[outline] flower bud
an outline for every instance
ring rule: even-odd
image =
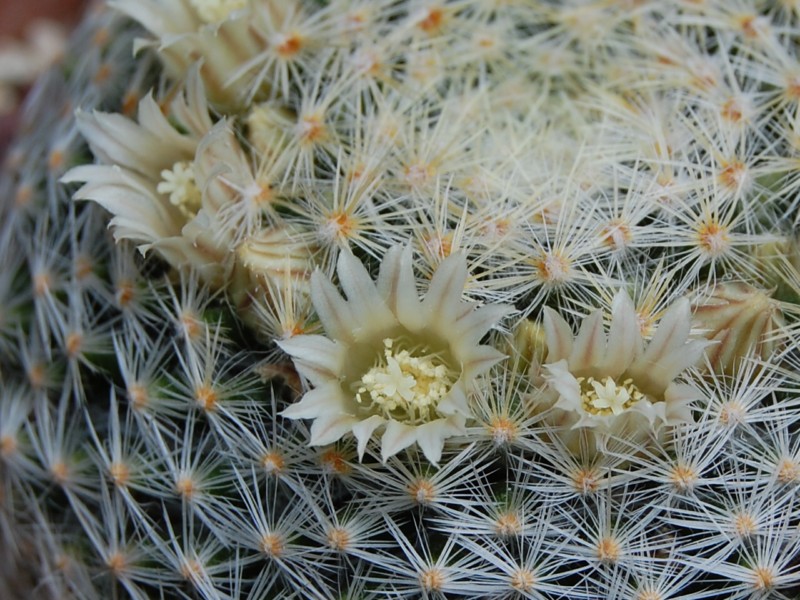
[[[520,322],[516,327],[513,333],[513,338],[509,339],[507,353],[511,356],[514,363],[519,365],[519,371],[528,371],[531,376],[538,375],[540,367],[547,353],[547,349],[545,333],[541,324],[527,319]]]
[[[693,303],[693,325],[705,338],[717,342],[706,349],[706,353],[709,364],[715,372],[723,374],[734,374],[742,358],[749,356],[760,359],[767,359],[775,349],[777,344],[775,332],[781,326],[782,314],[777,302],[771,298],[772,292],[758,289],[743,282],[726,282],[717,285],[710,296],[695,299]]]
[[[255,236],[249,238],[240,245],[237,251],[239,260],[248,270],[253,278],[262,285],[269,281],[281,282],[287,275],[294,284],[307,288],[309,278],[314,266],[311,251],[304,242],[300,241],[285,227],[276,227],[261,231]]]

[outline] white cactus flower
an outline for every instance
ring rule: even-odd
[[[594,433],[615,435],[635,439],[651,433],[658,433],[663,426],[692,421],[690,403],[700,397],[699,389],[690,384],[677,381],[678,377],[701,358],[706,341],[689,340],[691,313],[688,300],[680,299],[667,310],[649,344],[644,345],[636,311],[628,294],[620,290],[613,300],[611,326],[608,335],[603,331],[603,313],[598,310],[583,320],[578,335],[574,339],[568,323],[552,309],[545,309],[544,322],[548,351],[544,372],[544,377],[550,390],[559,396],[552,406],[564,416],[560,423],[570,425],[572,430],[590,427]],[[594,439],[602,444],[603,434]]]
[[[217,206],[208,206],[203,193],[204,184],[195,168],[195,156],[205,135],[225,127],[225,123],[212,124],[203,87],[198,73],[195,69],[189,76],[185,96],[180,95],[171,103],[169,115],[165,115],[152,95],[146,95],[139,104],[138,122],[117,114],[97,112],[77,114],[78,126],[100,164],[76,166],[62,177],[63,182],[84,182],[73,198],[80,200],[91,200],[101,205],[113,215],[109,223],[117,240],[128,239],[136,242],[143,253],[153,248],[174,267],[193,266],[208,282],[219,283],[230,269],[234,259],[227,236],[212,225]],[[170,118],[179,123],[184,133],[174,127]]]
[[[177,77],[181,76],[195,65],[198,57],[203,57],[199,72],[211,101],[217,108],[236,109],[241,107],[244,95],[242,88],[230,84],[229,77],[264,49],[263,43],[253,28],[253,15],[246,0],[110,0],[113,8],[141,24],[149,35],[136,40],[134,47],[137,52],[149,48],[156,49],[166,71]],[[282,16],[284,12],[279,3],[270,3],[262,9],[269,15]]]
[[[478,343],[488,329],[508,312],[507,305],[478,306],[460,298],[468,275],[465,257],[454,254],[443,261],[432,278],[428,292],[422,301],[417,295],[410,248],[394,247],[385,255],[377,282],[373,282],[363,264],[348,252],[340,254],[337,270],[346,301],[319,271],[311,277],[312,300],[328,336],[300,335],[280,342],[279,346],[292,357],[299,372],[314,386],[300,401],[284,410],[284,417],[313,419],[310,445],[330,444],[351,431],[357,440],[359,457],[363,456],[369,438],[382,426],[381,450],[383,461],[416,442],[431,463],[439,463],[445,439],[462,432],[470,413],[467,392],[477,377],[504,357],[497,349]]]

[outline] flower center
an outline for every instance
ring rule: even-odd
[[[246,5],[246,0],[190,0],[190,4],[194,7],[201,19],[207,23],[216,23],[224,20],[235,10],[242,8]]]
[[[387,337],[384,341],[384,359],[367,371],[355,385],[357,402],[362,405],[365,400],[364,395],[369,394],[370,406],[377,408],[386,416],[409,423],[424,422],[436,418],[435,411],[438,404],[446,395],[457,378],[457,374],[450,369],[438,353],[417,355],[413,350],[393,350],[394,340]]]
[[[161,172],[162,181],[157,186],[158,193],[168,195],[170,203],[178,208],[187,219],[194,217],[201,208],[202,195],[196,184],[194,171],[191,163],[187,161],[177,161],[171,169],[166,169]]]
[[[631,379],[625,379],[620,386],[611,376],[598,381],[592,377],[586,378],[577,378],[583,392],[581,397],[584,410],[592,414],[605,416],[621,414],[635,402],[641,399],[643,395],[633,383]]]

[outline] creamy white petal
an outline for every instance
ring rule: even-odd
[[[164,237],[180,235],[185,219],[176,208],[165,202],[146,179],[131,172],[116,166],[84,165],[72,169],[61,178],[62,183],[81,181],[87,182],[73,196],[80,200],[91,200],[98,203],[115,217],[111,224],[120,230],[115,232],[115,237],[150,243]]]
[[[376,429],[386,422],[386,419],[378,415],[373,415],[352,425],[352,432],[357,441],[357,449],[359,461],[363,460],[363,455],[369,440]]]
[[[326,445],[337,441],[347,433],[351,431],[354,424],[358,422],[357,418],[351,415],[333,414],[324,414],[315,419],[310,428],[310,439],[309,444],[313,446],[318,445]]]
[[[628,410],[637,412],[647,419],[649,427],[653,429],[665,423],[666,419],[665,412],[666,406],[665,402],[653,402],[643,399],[630,406]]]
[[[559,399],[554,406],[570,411],[583,412],[582,406],[580,386],[577,380],[569,370],[567,361],[563,359],[555,363],[544,365],[548,372],[546,378],[549,386],[559,394]]]
[[[344,395],[338,382],[329,382],[321,386],[312,389],[305,394],[300,401],[289,406],[280,413],[284,418],[295,419],[315,418],[327,414],[348,414],[348,402]]]
[[[225,118],[215,125],[199,143],[193,165],[196,184],[202,192],[202,206],[213,214],[217,213],[226,205],[241,198],[238,190],[246,188],[252,179],[248,160],[237,140],[229,122]]]
[[[550,363],[554,363],[569,358],[572,351],[573,341],[573,336],[572,331],[568,323],[557,313],[549,307],[544,307],[543,323],[547,346],[547,355],[546,360]]]
[[[199,27],[202,23],[195,13],[181,2],[159,2],[152,0],[112,0],[109,4],[115,9],[120,11],[142,24],[146,29],[158,35],[186,31]]]
[[[596,311],[583,320],[577,337],[574,342],[568,359],[570,370],[580,372],[600,365],[605,360],[606,344],[606,338],[603,329],[602,311]]]
[[[190,69],[185,81],[183,94],[179,94],[170,107],[172,112],[178,120],[193,136],[200,138],[212,129],[213,124],[208,109],[208,103],[201,75],[201,63],[195,63]]]
[[[353,331],[357,325],[357,320],[353,315],[349,305],[339,293],[330,281],[320,271],[315,271],[311,277],[311,296],[314,307],[328,335],[335,339],[349,342],[353,341]]]
[[[442,453],[445,439],[463,432],[463,424],[458,417],[447,418],[420,425],[417,432],[417,442],[426,458],[435,466],[438,466]]]
[[[494,304],[476,308],[457,320],[452,333],[457,345],[476,345],[487,332],[492,327],[513,310],[511,306],[503,304]]]
[[[431,280],[430,287],[422,303],[422,309],[430,326],[440,333],[446,333],[455,320],[463,291],[468,275],[467,263],[465,257],[461,253],[448,256],[437,268]]]
[[[341,285],[347,297],[348,303],[353,314],[358,316],[358,326],[353,333],[355,339],[363,339],[379,331],[384,331],[395,325],[397,321],[376,288],[375,284],[364,266],[351,252],[345,250],[340,253],[337,266],[337,271]]]
[[[469,402],[464,387],[463,380],[459,380],[450,390],[446,396],[437,404],[437,413],[449,416],[457,414],[461,414],[466,416],[470,414],[469,409]]]
[[[160,136],[146,130],[133,121],[119,114],[104,113],[96,111],[90,114],[76,111],[76,118],[79,130],[88,143],[94,155],[104,163],[117,165],[142,174],[156,181],[160,178],[160,174],[163,169],[171,168],[174,163],[180,160],[192,160],[197,142],[187,138],[178,145],[162,141]]]
[[[417,439],[417,433],[418,427],[407,425],[394,420],[389,420],[381,440],[381,449],[382,459],[384,462],[402,450],[415,443]]]
[[[484,345],[469,347],[468,352],[462,357],[459,348],[454,348],[454,354],[458,360],[462,361],[463,376],[469,378],[473,378],[487,371],[494,365],[507,358],[505,354],[491,346]]]
[[[693,340],[660,357],[658,362],[642,367],[642,372],[637,372],[637,377],[648,378],[654,386],[662,391],[681,373],[688,368],[695,366],[699,362],[708,343],[700,340]]]
[[[670,307],[662,318],[652,339],[640,358],[644,364],[656,364],[664,356],[672,351],[682,347],[686,342],[689,336],[691,324],[691,313],[689,301],[685,298],[681,298]]]
[[[172,236],[174,237],[161,238],[144,248],[140,246],[140,250],[155,249],[170,264],[179,269],[188,265],[199,274],[202,280],[216,286],[224,284],[226,280],[225,276],[230,266],[217,254],[215,249],[210,248],[205,245],[192,242],[185,236]],[[123,228],[120,223],[117,227],[118,232]]]
[[[608,339],[606,358],[603,370],[610,376],[616,378],[627,368],[642,351],[643,343],[640,330],[638,316],[632,301],[627,293],[621,290],[615,296],[612,303],[612,319]]]
[[[693,418],[691,407],[693,402],[702,398],[702,392],[696,387],[692,385],[683,383],[672,383],[664,392],[665,403],[666,407],[665,412],[666,419],[668,424],[675,424],[692,422]]]
[[[284,340],[277,341],[277,345],[294,359],[295,365],[299,373],[307,379],[315,386],[319,386],[331,380],[336,380],[344,365],[345,357],[345,347],[321,335],[301,335]]]
[[[196,149],[198,138],[181,133],[172,125],[160,106],[149,92],[139,103],[137,119],[140,127],[154,136],[160,139],[162,147],[168,147],[179,153],[193,155]]]
[[[421,303],[417,295],[416,280],[414,276],[412,262],[412,251],[409,245],[404,247],[396,246],[388,251],[381,265],[377,283],[377,288],[389,309],[394,313],[401,324],[408,329],[415,332],[420,330],[424,323],[424,316],[421,309]]]

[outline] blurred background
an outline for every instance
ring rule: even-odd
[[[70,30],[79,20],[90,0],[0,0],[0,160],[4,156],[5,150],[14,134],[21,104],[26,92],[37,75],[60,57]]]

